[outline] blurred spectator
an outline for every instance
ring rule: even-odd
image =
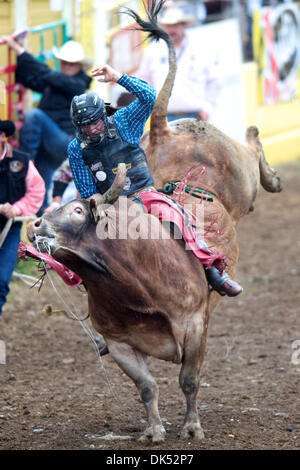
[[[206,20],[207,14],[207,10],[206,6],[204,2],[200,0],[167,0],[163,6],[169,8],[167,7],[175,6],[181,9],[184,13],[184,14],[194,16],[197,24],[201,24]]]
[[[11,121],[0,121],[0,241],[0,316],[2,312],[2,308],[6,301],[6,297],[9,291],[9,285],[18,257],[17,253],[20,237],[22,222],[12,222],[11,227],[7,226],[9,220],[17,216],[28,216],[36,214],[42,204],[45,193],[45,185],[43,180],[36,169],[28,154],[18,150],[13,150],[11,146],[7,143],[6,138],[14,134],[15,130],[15,124]],[[6,237],[4,237],[4,232],[8,227],[8,231]]]
[[[66,159],[60,166],[56,171],[53,178],[53,192],[52,196],[53,196],[51,204],[45,210],[46,213],[51,211],[59,207],[63,203],[65,203],[72,199],[76,198],[77,192],[75,186],[73,182],[73,178],[68,159]],[[69,188],[72,183],[72,191],[70,191],[68,199],[65,197],[67,189]],[[65,201],[62,201],[64,197]]]
[[[169,35],[173,41],[175,48],[177,60],[177,71],[173,88],[168,107],[168,120],[170,121],[184,117],[197,117],[203,120],[208,120],[214,108],[219,85],[218,76],[218,67],[206,51],[205,45],[202,47],[189,37],[186,31],[188,27],[196,23],[196,18],[185,13],[175,5],[164,9],[159,21],[161,25]],[[159,92],[163,84],[168,72],[168,49],[166,43],[161,40],[158,42],[152,43],[147,47],[141,64],[135,75],[149,83]]]
[[[53,176],[55,171],[67,156],[67,146],[74,136],[74,128],[70,118],[70,106],[73,96],[84,93],[90,85],[91,79],[85,72],[92,66],[91,60],[85,57],[82,45],[74,41],[68,41],[60,49],[54,48],[53,52],[60,62],[60,71],[53,71],[45,64],[37,60],[34,56],[27,52],[21,44],[9,36],[3,36],[7,43],[17,54],[16,82],[22,83],[26,88],[42,93],[42,97],[38,108],[33,108],[25,113],[24,122],[20,132],[20,149],[29,153],[45,182],[46,188],[46,195],[40,213],[49,205],[49,199]]]

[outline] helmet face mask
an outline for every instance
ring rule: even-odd
[[[107,116],[104,101],[94,92],[90,92],[74,97],[71,104],[71,118],[77,132],[78,139],[87,143],[94,142],[98,142],[103,139],[107,129]]]
[[[91,124],[83,125],[81,127],[82,132],[86,134],[89,137],[94,137],[104,132],[105,132],[105,123],[103,119],[100,119],[96,122]]]

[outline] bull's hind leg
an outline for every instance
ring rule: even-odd
[[[181,436],[184,438],[190,438],[201,439],[205,437],[200,423],[197,408],[197,395],[199,387],[200,377],[200,370],[205,356],[206,336],[207,328],[203,326],[203,321],[202,316],[197,318],[194,317],[192,321],[189,325],[186,333],[184,351],[184,357],[179,378],[181,387],[186,398],[187,408],[182,432]]]
[[[147,368],[144,355],[128,345],[124,343],[119,343],[112,341],[107,341],[110,353],[121,369],[133,380],[139,391],[142,400],[145,406],[148,416],[148,426],[140,438],[141,441],[145,441],[152,440],[153,443],[158,443],[164,441],[165,434],[165,430],[161,422],[158,410],[158,399],[159,393],[157,384]]]

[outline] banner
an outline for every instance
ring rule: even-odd
[[[259,91],[261,104],[273,104],[281,102],[288,102],[299,97],[300,47],[300,10],[298,5],[290,3],[286,3],[273,8],[269,7],[261,9],[255,12],[254,16],[253,31],[253,45],[254,57],[259,67]]]

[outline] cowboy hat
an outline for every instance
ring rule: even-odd
[[[0,135],[3,131],[6,136],[7,137],[8,137],[12,136],[15,132],[16,130],[15,125],[12,121],[8,120],[0,120]]]
[[[165,8],[164,12],[162,14],[159,19],[159,23],[163,25],[172,25],[182,23],[195,24],[197,21],[195,17],[191,15],[185,14],[183,10],[175,6],[170,6],[172,7]]]
[[[65,43],[60,49],[54,46],[52,50],[56,58],[63,61],[73,63],[80,63],[85,71],[92,67],[92,59],[85,57],[83,46],[78,42],[71,40]]]

